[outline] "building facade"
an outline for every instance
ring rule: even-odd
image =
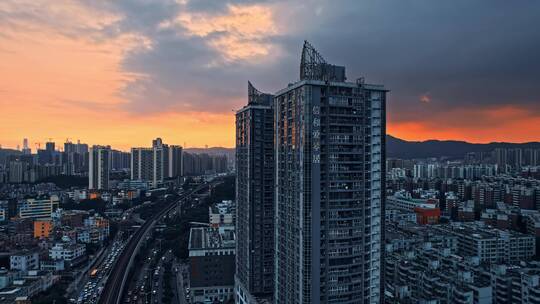
[[[182,175],[183,167],[182,169],[183,161],[183,150],[181,146],[177,145],[170,145],[167,152],[168,154],[167,175],[169,178],[182,176]]]
[[[189,242],[190,286],[190,296],[192,303],[225,303],[233,298],[234,290],[235,250],[235,238],[234,227],[230,226],[229,227],[209,228],[191,228]]]
[[[167,178],[172,178],[182,176],[182,165],[183,151],[181,146],[169,146],[163,143],[161,138],[156,138],[153,142],[151,148],[140,147],[131,149],[131,180],[138,180],[150,182],[153,187],[157,187],[161,183]]]
[[[109,189],[109,177],[111,168],[111,150],[110,146],[96,146],[96,145],[89,149],[89,189],[105,190]]]
[[[384,199],[383,195],[385,155],[385,115],[386,89],[382,86],[365,84],[362,78],[354,82],[346,82],[345,67],[328,64],[307,41],[303,48],[299,81],[278,92],[274,98],[275,116],[276,185],[275,202],[275,282],[274,303],[380,303],[382,294],[381,278],[381,245],[384,229]]]
[[[57,195],[53,195],[48,198],[39,199],[27,199],[23,200],[18,203],[18,216],[23,219],[27,218],[40,219],[50,219],[54,211],[58,208],[59,204],[59,199]]]
[[[237,303],[255,303],[257,297],[272,297],[274,282],[274,195],[274,149],[273,145],[274,137],[274,116],[272,95],[259,92],[248,81],[248,104],[236,113],[236,165],[237,171],[236,190],[237,245],[235,286]]]
[[[37,252],[32,252],[25,250],[10,256],[10,269],[13,270],[27,271],[31,270],[35,270],[39,269],[39,256]]]

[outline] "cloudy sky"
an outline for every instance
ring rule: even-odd
[[[465,0],[443,1],[421,0],[344,1],[300,0],[293,1],[157,0],[73,1],[1,0],[0,6],[0,143],[5,147],[15,147],[27,136],[32,144],[52,138],[58,142],[80,139],[91,144],[109,144],[120,149],[149,144],[153,137],[161,136],[166,142],[191,146],[234,146],[234,111],[246,102],[247,81],[251,80],[261,91],[274,92],[299,78],[299,61],[303,40],[308,39],[329,62],[346,66],[349,80],[364,76],[368,82],[383,84],[391,90],[388,100],[388,133],[408,140],[455,139],[479,142],[540,140],[540,1]]]

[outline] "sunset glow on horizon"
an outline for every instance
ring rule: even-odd
[[[471,66],[469,59],[449,56],[446,49],[427,54],[421,49],[414,63],[398,58],[394,27],[378,25],[368,18],[359,18],[358,31],[327,26],[341,22],[350,12],[334,8],[326,2],[314,2],[310,6],[282,1],[244,4],[226,1],[222,4],[203,6],[187,1],[144,1],[104,3],[57,1],[52,5],[39,1],[21,1],[7,0],[0,3],[0,136],[2,148],[14,148],[28,138],[34,152],[36,143],[43,145],[50,137],[59,145],[67,139],[92,144],[101,144],[124,150],[137,146],[150,146],[152,138],[161,137],[167,143],[197,147],[212,146],[233,147],[235,143],[235,111],[247,103],[247,81],[251,80],[263,91],[272,93],[297,80],[301,46],[304,39],[311,40],[329,62],[346,65],[349,81],[364,75],[367,82],[382,83],[390,90],[388,97],[388,133],[404,140],[450,139],[482,143],[498,141],[519,142],[540,141],[540,107],[537,62],[516,63],[516,71],[500,67],[509,76],[528,66],[518,84],[507,83],[507,92],[495,84],[503,83],[492,64],[503,60],[486,53],[485,63],[479,53],[471,53],[479,62],[476,75],[467,70]],[[366,13],[378,14],[382,9],[373,4],[365,5]],[[455,62],[444,66],[438,62],[446,57]],[[373,39],[372,45],[366,45],[369,37],[378,35],[384,39]],[[426,15],[445,12],[445,6],[439,11],[425,11]],[[497,41],[485,39],[488,48]],[[434,80],[430,73],[445,75]],[[430,34],[417,39],[431,39]],[[462,52],[477,52],[472,48]],[[485,91],[482,95],[473,89]]]

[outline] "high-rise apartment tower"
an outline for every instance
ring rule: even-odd
[[[237,236],[236,259],[235,294],[237,303],[257,303],[257,299],[262,297],[267,298],[272,297],[274,282],[274,224],[274,148],[273,144],[274,132],[273,124],[274,116],[272,95],[261,93],[248,82],[248,104],[236,113],[236,165],[237,171],[236,212],[236,226]]]
[[[366,84],[362,78],[352,82],[346,82],[345,67],[328,64],[309,43],[304,42],[300,68],[300,80],[277,92],[274,97],[275,125],[275,218],[275,274],[274,303],[381,303],[381,262],[383,258],[384,209],[385,115],[386,90],[384,86]]]
[[[89,149],[89,189],[94,189],[105,190],[109,189],[109,180],[111,161],[111,150],[110,146],[98,146],[94,145],[93,147]]]

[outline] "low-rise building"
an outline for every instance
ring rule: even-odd
[[[45,271],[57,272],[62,271],[66,269],[65,261],[63,260],[45,259],[47,260],[41,260],[40,265],[40,270]]]
[[[493,303],[514,303],[535,304],[540,303],[540,263],[536,262],[530,263],[521,263],[517,265],[495,265],[489,270],[488,274],[491,280],[491,284],[493,287]]]
[[[62,260],[66,262],[70,266],[76,265],[85,257],[86,249],[85,245],[81,244],[71,243],[56,243],[49,251],[49,258],[53,260]]]
[[[482,222],[472,222],[470,223],[454,223],[446,225],[441,225],[433,226],[434,230],[444,233],[454,235],[458,237],[458,247],[459,253],[465,256],[478,256],[481,262],[492,263],[508,263],[524,261],[531,259],[535,254],[536,245],[534,236],[529,235],[509,230],[503,230],[484,225]]]
[[[59,199],[57,195],[52,195],[48,198],[40,199],[26,199],[19,202],[18,210],[18,214],[20,218],[29,218],[38,219],[47,218],[51,218],[53,212],[58,208],[59,204]]]
[[[385,220],[387,224],[396,224],[399,226],[405,226],[411,223],[416,223],[417,221],[417,215],[415,212],[407,211],[400,209],[390,207],[385,209]]]
[[[34,238],[49,238],[52,232],[53,228],[53,223],[51,220],[45,219],[41,219],[39,220],[35,220],[33,224],[34,226]]]
[[[438,208],[438,201],[431,198],[413,198],[411,194],[406,191],[403,190],[395,192],[394,195],[386,197],[387,202],[386,204],[387,208],[399,209],[401,210],[414,212],[413,211],[417,208],[431,209]]]
[[[229,200],[228,202],[226,200],[209,207],[209,216],[210,222],[213,226],[228,225],[234,225],[234,211],[233,202]]]
[[[439,208],[431,208],[419,207],[415,207],[414,210],[416,214],[417,222],[419,225],[434,224],[438,224],[440,219],[441,213]]]
[[[386,245],[385,280],[386,288],[385,297],[386,303],[439,303],[444,304],[457,303],[484,304],[499,303],[540,303],[540,262],[524,262],[505,264],[495,263],[491,264],[483,262],[479,257],[461,255],[458,248],[447,247],[443,242],[435,245],[430,242],[423,242],[408,246],[399,247]]]
[[[108,236],[108,234],[107,230],[102,229],[93,227],[79,227],[81,228],[77,228],[77,241],[78,241],[85,244],[99,244],[106,240]]]
[[[21,276],[12,282],[12,284],[0,290],[0,304],[8,304],[17,303],[16,299],[29,299],[38,294],[50,288],[60,280],[60,275],[54,275],[49,272],[42,272],[35,270],[37,271],[31,271],[26,275]]]
[[[3,268],[1,269],[0,270],[0,290],[11,285],[13,281],[18,279],[21,277],[22,273],[21,271],[15,271],[11,270],[11,271],[4,268]]]
[[[39,256],[38,252],[28,250],[24,250],[13,254],[10,257],[10,270],[17,270],[21,271],[26,272],[30,270],[35,270],[39,269]]]
[[[218,228],[214,227],[194,228],[190,229],[189,250],[190,274],[190,294],[192,303],[205,303],[218,301],[223,303],[233,298],[234,292],[235,252],[235,234],[234,227],[230,226],[222,226]]]
[[[467,201],[461,202],[457,208],[457,216],[456,220],[464,222],[473,221],[475,220],[475,210],[474,201],[471,200]]]
[[[492,303],[492,290],[491,283],[486,277],[474,275],[480,264],[478,258],[464,258],[453,253],[450,248],[440,247],[434,247],[429,241],[419,246],[415,246],[412,250],[396,251],[387,253],[385,263],[386,303],[433,303],[488,304]]]

